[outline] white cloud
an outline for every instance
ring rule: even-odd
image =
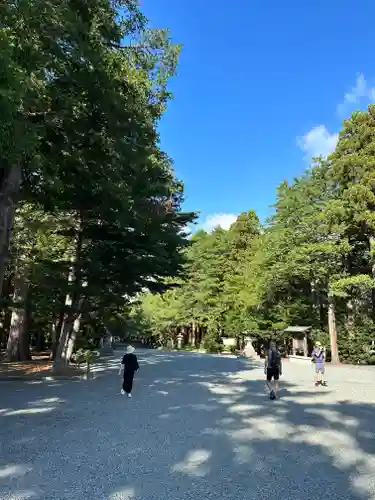
[[[334,151],[339,137],[339,133],[330,133],[325,125],[319,125],[314,127],[302,137],[297,138],[297,144],[300,149],[305,152],[308,161],[313,157],[321,156],[325,157]],[[375,86],[371,86],[365,77],[363,73],[359,73],[354,86],[347,92],[344,95],[343,101],[337,107],[338,113],[343,116],[348,116],[351,111],[355,108],[370,102],[375,102]]]
[[[337,110],[340,115],[345,114],[349,108],[359,104],[362,102],[366,101],[366,102],[375,100],[375,87],[370,85],[362,72],[357,77],[355,85],[353,86],[351,90],[345,93],[343,102],[338,105]]]
[[[218,214],[213,214],[206,217],[202,224],[200,224],[201,228],[209,232],[219,226],[225,230],[229,229],[232,224],[236,221],[238,215],[226,213],[216,213]]]
[[[305,152],[308,159],[315,157],[321,156],[325,157],[334,151],[337,143],[339,134],[337,133],[330,133],[327,128],[323,125],[319,125],[314,127],[302,137],[298,138],[297,145]]]

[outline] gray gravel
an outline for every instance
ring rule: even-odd
[[[311,365],[295,362],[285,363],[281,399],[272,403],[265,394],[261,364],[240,359],[191,354],[166,354],[150,351],[139,354],[141,369],[136,378],[133,401],[119,395],[120,383],[117,373],[117,360],[99,366],[96,380],[88,382],[63,381],[34,383],[16,382],[0,382],[0,499],[26,499],[184,500],[223,499],[230,500],[273,499],[277,500],[338,499],[375,499],[375,370],[368,368],[332,368],[328,370],[329,387],[316,390],[311,384]]]

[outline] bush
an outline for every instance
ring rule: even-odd
[[[375,353],[372,351],[370,346],[371,342],[375,337],[373,327],[365,325],[358,327],[354,327],[349,330],[342,330],[338,337],[339,354],[342,362],[357,364],[375,364]]]
[[[77,364],[88,363],[92,363],[98,356],[99,358],[99,353],[96,351],[89,350],[87,349],[85,350],[81,348],[76,351],[72,356],[72,361]]]
[[[371,365],[375,365],[375,354],[371,353],[368,352],[368,353],[361,354],[359,357],[358,363],[361,364]]]
[[[208,332],[205,336],[203,340],[202,345],[205,350],[210,353],[217,353],[222,351],[223,347],[223,345],[220,337],[218,333],[216,332]]]

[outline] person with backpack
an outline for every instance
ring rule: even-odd
[[[278,349],[275,341],[271,341],[268,352],[266,356],[264,369],[266,375],[267,385],[270,392],[270,399],[273,400],[277,398],[278,387],[279,383],[279,378],[282,374],[282,370],[281,355]],[[271,384],[273,380],[273,385]]]
[[[315,365],[315,372],[314,381],[316,388],[320,384],[324,386],[328,386],[325,380],[325,349],[319,341],[316,343],[311,355],[311,360]]]

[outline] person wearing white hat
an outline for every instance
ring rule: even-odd
[[[325,380],[325,349],[319,341],[316,341],[314,349],[311,355],[312,361],[315,365],[315,373],[314,380],[315,386],[321,385],[326,386],[327,384]]]
[[[119,375],[123,375],[123,382],[121,392],[122,395],[127,394],[128,399],[132,397],[132,391],[134,375],[139,368],[138,360],[135,354],[135,347],[128,345],[126,351],[126,353],[123,357],[120,368]]]

